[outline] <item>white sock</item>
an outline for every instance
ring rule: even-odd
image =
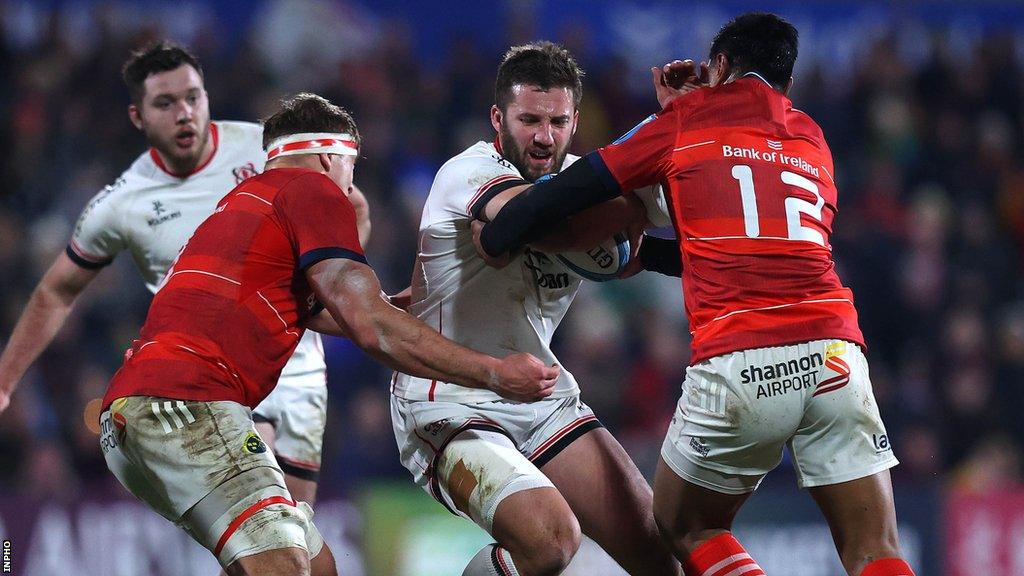
[[[496,544],[489,544],[482,549],[470,560],[461,576],[519,576],[519,573],[513,563],[510,553]]]

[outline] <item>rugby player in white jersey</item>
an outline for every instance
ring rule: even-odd
[[[184,48],[162,41],[132,54],[122,70],[131,98],[128,117],[152,145],[112,184],[95,196],[83,211],[65,252],[57,258],[35,289],[0,358],[0,412],[7,407],[12,392],[26,371],[54,338],[81,292],[118,253],[128,249],[148,289],[154,292],[194,229],[212,213],[218,201],[241,181],[262,171],[267,154],[262,148],[262,128],[258,123],[210,121],[209,104],[199,61]],[[260,434],[274,452],[286,477],[287,487],[296,500],[314,503],[326,414],[326,369],[320,335],[309,329],[283,371],[277,387],[253,413]],[[365,243],[369,232],[368,209],[363,195],[355,189],[349,197],[358,210],[360,242]]]
[[[558,574],[568,565],[580,543],[581,531],[593,539],[631,574],[679,574],[679,568],[660,539],[652,513],[652,490],[632,461],[580,397],[580,388],[571,373],[563,368],[551,398],[528,404],[505,400],[490,392],[397,373],[392,382],[392,419],[402,461],[418,483],[449,510],[478,524],[498,541],[482,549],[465,568],[464,576]],[[474,250],[471,223],[475,218],[492,219],[510,197],[508,190],[562,169],[576,158],[566,154],[577,125],[582,73],[566,49],[544,42],[510,48],[499,68],[491,121],[498,135],[493,143],[480,141],[447,162],[437,173],[423,211],[408,310],[452,340],[489,354],[531,353],[550,365],[558,362],[548,345],[581,283],[548,255],[535,249],[526,250],[501,269],[488,267]],[[634,209],[645,210],[634,196]]]

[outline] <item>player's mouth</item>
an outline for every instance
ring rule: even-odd
[[[553,151],[531,151],[527,154],[532,164],[546,165],[552,162],[553,158]]]
[[[198,133],[190,130],[186,130],[178,133],[175,137],[175,142],[180,149],[189,149],[194,146],[198,138]]]

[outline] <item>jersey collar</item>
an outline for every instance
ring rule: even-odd
[[[163,172],[177,179],[186,179],[198,173],[211,163],[219,148],[219,136],[217,123],[210,121],[210,131],[213,142],[213,150],[209,158],[204,162],[199,165],[190,173],[183,175],[176,174],[170,171],[167,167],[156,149],[151,147],[149,151],[151,159]]]
[[[774,86],[769,82],[762,76],[756,72],[751,71],[744,74],[741,78],[746,78],[751,76],[755,77],[763,82],[770,87],[774,89]]]

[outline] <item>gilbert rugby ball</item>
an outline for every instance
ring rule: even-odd
[[[600,282],[615,279],[629,261],[630,250],[628,238],[622,233],[617,233],[590,250],[578,252],[568,252],[556,254],[557,259],[569,270],[583,279]]]

